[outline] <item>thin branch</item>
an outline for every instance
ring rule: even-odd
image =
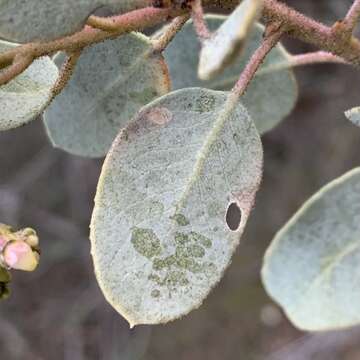
[[[186,10],[166,8],[166,9],[148,7],[143,9],[137,10],[115,17],[115,25],[118,29],[112,32],[107,32],[100,30],[91,28],[87,26],[81,31],[69,36],[56,40],[44,43],[31,43],[20,46],[0,54],[0,67],[8,66],[13,62],[16,56],[20,55],[24,57],[33,59],[52,54],[59,51],[73,52],[86,47],[106,40],[115,38],[122,34],[137,30],[141,30],[148,27],[157,25],[171,18],[184,14]],[[4,80],[8,80],[2,72],[0,79],[0,85],[4,85]]]
[[[328,52],[322,51],[315,51],[317,52],[312,52],[303,54],[293,55],[290,58],[289,64],[288,67],[294,67],[298,66],[315,64],[320,63],[337,63],[348,64],[345,60],[340,57]]]
[[[266,56],[271,50],[279,41],[285,30],[278,24],[275,25],[275,29],[271,29],[271,27],[268,27],[265,32],[265,36],[263,41],[256,51],[253,54],[240,76],[239,79],[233,88],[230,95],[229,100],[232,103],[236,103],[240,97],[244,94],[247,88]]]
[[[192,17],[195,30],[201,42],[202,41],[203,41],[211,37],[211,33],[208,28],[204,18],[204,13],[201,0],[194,0],[191,4],[191,15]]]
[[[55,98],[65,87],[69,81],[75,69],[77,63],[82,51],[81,50],[77,50],[76,52],[70,53],[68,57],[65,61],[61,68],[60,74],[52,90],[52,98]]]
[[[360,41],[352,37],[345,42],[341,33],[334,32],[332,28],[314,20],[281,3],[276,0],[264,0],[263,14],[266,20],[271,21],[283,21],[286,25],[288,34],[303,41],[314,45],[325,51],[330,52],[345,59],[347,61],[355,65],[360,66]]]
[[[87,21],[87,25],[91,27],[96,29],[101,30],[108,32],[111,32],[119,30],[119,26],[117,21],[120,16],[122,15],[110,17],[101,17],[93,15],[89,17]]]
[[[17,55],[14,59],[12,64],[5,68],[1,70],[0,75],[0,84],[5,85],[28,68],[31,64],[33,60],[32,56],[27,55],[21,56],[23,55]]]
[[[177,33],[181,30],[183,26],[189,18],[189,14],[186,14],[175,18],[167,27],[161,35],[156,39],[152,40],[153,44],[153,50],[157,52],[162,52],[169,44],[173,39]]]
[[[355,28],[360,18],[360,0],[355,0],[349,10],[344,20],[343,21],[343,29],[351,35]]]

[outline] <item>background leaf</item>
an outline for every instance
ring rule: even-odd
[[[356,168],[326,186],[311,198],[278,233],[267,251],[262,272],[263,282],[270,296],[282,306],[292,322],[298,327],[302,329],[315,331],[342,328],[360,323],[360,168]]]
[[[34,61],[30,67],[7,84],[0,87],[0,130],[9,130],[24,125],[38,116],[50,102],[52,95],[52,89],[58,77],[58,69],[49,57],[44,57]],[[16,44],[0,41],[0,53],[16,46]]]
[[[206,80],[210,79],[219,73],[228,65],[233,62],[243,48],[248,35],[259,15],[262,5],[262,0],[243,0],[240,4],[226,19],[211,37],[211,38],[204,41],[200,54],[198,74],[200,79]]]
[[[146,6],[148,0],[80,0],[76,1],[70,0],[33,0],[29,1],[19,0],[0,0],[0,36],[8,40],[16,42],[25,42],[50,40],[70,34],[81,29],[89,15],[101,7],[105,6],[112,12],[120,13],[129,11],[139,7]]]
[[[345,112],[346,117],[355,125],[360,127],[360,107],[355,107]]]
[[[153,53],[151,44],[146,36],[136,33],[132,33],[114,40],[110,40],[86,49],[82,54],[77,64],[73,75],[66,87],[45,112],[44,117],[49,137],[55,146],[74,154],[83,156],[98,157],[104,156],[121,128],[125,126],[136,112],[144,105],[156,97],[169,91],[169,81],[167,67],[161,55]],[[60,53],[58,57],[64,57]]]
[[[288,58],[288,54],[281,45],[277,45],[266,58],[261,69],[262,73],[254,78],[242,100],[252,117],[261,135],[275,126],[290,113],[296,103],[297,95],[297,87],[292,69],[270,71],[279,63],[284,64]],[[263,27],[258,23],[247,42],[241,57],[237,59],[234,65],[227,68],[221,75],[209,81],[201,81],[197,75],[200,46],[191,22],[188,22],[165,50],[164,55],[170,71],[173,89],[177,89],[194,86],[209,88],[217,90],[230,90],[238,78],[247,61],[262,41]],[[215,15],[206,16],[209,29],[216,30],[227,17]]]
[[[106,298],[132,325],[162,323],[182,316],[200,305],[211,289],[220,279],[238,243],[251,210],[262,173],[262,148],[258,133],[245,108],[240,103],[233,112],[223,112],[227,93],[196,88],[177,91],[161,97],[142,109],[138,116],[121,133],[114,143],[106,159],[99,182],[91,225],[92,252],[97,278]],[[230,204],[238,210],[237,219],[227,219],[227,210]]]

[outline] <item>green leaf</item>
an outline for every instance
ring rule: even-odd
[[[232,63],[240,53],[243,48],[248,35],[259,15],[262,5],[262,0],[243,0],[240,4],[220,26],[210,39],[205,40],[200,53],[198,74],[200,79],[209,80],[221,72],[224,68]]]
[[[82,28],[89,15],[103,6],[107,8],[113,13],[120,13],[129,11],[139,7],[147,6],[149,0],[83,0],[79,1],[67,0],[63,0],[59,1],[55,0],[0,0],[0,37],[11,41],[18,42],[45,41],[68,35]]]
[[[266,253],[262,273],[263,282],[270,296],[283,307],[291,321],[301,329],[314,331],[334,329],[360,324],[360,172],[360,168],[356,168],[327,185],[310,199],[278,233]]]
[[[114,40],[110,40],[87,49],[83,53],[67,86],[46,111],[44,115],[45,122],[50,139],[55,146],[74,154],[83,156],[96,157],[104,156],[121,128],[125,126],[141,107],[155,98],[168,92],[169,86],[168,70],[162,56],[153,52],[150,41],[142,34],[132,33]]]
[[[360,127],[360,107],[355,107],[345,112],[346,117],[355,125]]]
[[[271,71],[278,64],[284,65],[288,60],[289,55],[281,45],[277,45],[266,58],[259,75],[254,78],[242,100],[250,113],[260,133],[265,133],[274,127],[291,112],[296,102],[297,96],[297,86],[292,69]],[[170,71],[173,89],[177,89],[194,86],[209,88],[217,90],[230,90],[250,57],[262,41],[263,27],[258,24],[252,33],[240,58],[236,60],[235,65],[228,67],[221,75],[210,81],[202,81],[197,78],[198,58],[200,47],[191,22],[188,22],[163,53]],[[227,17],[210,15],[206,17],[210,30],[216,30]]]
[[[163,323],[180,317],[197,308],[222,276],[238,243],[253,205],[262,174],[262,147],[258,133],[245,108],[240,103],[232,112],[225,108],[226,93],[197,88],[176,91],[160,98],[143,108],[135,119],[120,134],[113,144],[104,164],[98,187],[91,224],[91,234],[92,252],[97,279],[108,301],[129,321],[131,325]],[[232,220],[227,211],[229,204],[235,216]]]
[[[7,84],[0,87],[0,131],[12,129],[23,125],[34,119],[41,114],[44,109],[49,103],[52,97],[52,88],[56,82],[58,75],[58,69],[49,57],[44,57],[34,61],[30,67],[17,77]],[[0,41],[0,53],[16,46],[16,44]]]

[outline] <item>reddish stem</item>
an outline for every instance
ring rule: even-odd
[[[344,26],[344,30],[349,32],[349,34],[351,34],[355,28],[359,20],[360,16],[360,0],[355,0],[349,10],[343,22]]]
[[[192,3],[192,10],[191,15],[192,17],[195,30],[201,42],[202,41],[203,41],[209,38],[210,38],[211,34],[208,28],[204,18],[204,14],[202,5],[201,0],[194,0]]]
[[[283,34],[283,30],[281,27],[274,31],[266,31],[267,34],[264,39],[262,43],[258,48],[253,54],[246,66],[241,74],[239,79],[232,90],[232,101],[237,101],[245,92],[256,72],[264,60],[266,56],[271,50],[278,42]]]

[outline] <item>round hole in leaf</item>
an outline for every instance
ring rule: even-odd
[[[235,231],[239,228],[241,220],[241,210],[237,204],[237,203],[234,202],[230,204],[227,210],[226,217],[226,222],[230,230]]]

